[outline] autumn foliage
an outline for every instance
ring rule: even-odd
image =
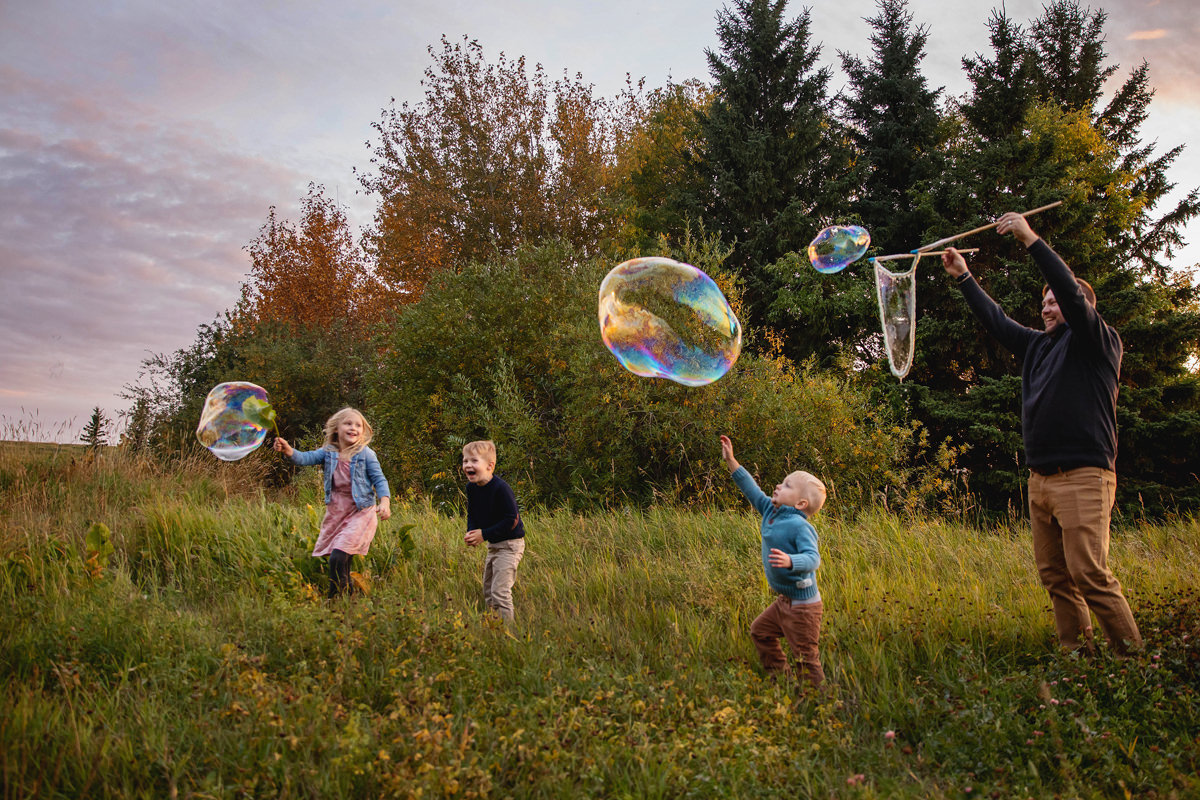
[[[376,278],[356,241],[343,208],[324,196],[322,188],[310,185],[308,194],[301,202],[301,217],[298,225],[279,219],[273,206],[258,236],[246,247],[251,259],[251,269],[243,286],[236,317],[243,327],[253,328],[270,323],[286,326],[329,328],[335,321],[344,320],[363,326],[380,320],[389,307],[409,299],[403,293],[392,291]]]

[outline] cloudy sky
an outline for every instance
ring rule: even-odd
[[[723,0],[337,0],[210,0],[200,3],[153,0],[0,0],[0,439],[14,433],[73,441],[95,405],[112,417],[129,405],[117,393],[137,379],[141,362],[151,353],[170,353],[193,342],[197,328],[233,305],[249,263],[243,248],[257,233],[272,205],[292,220],[311,180],[346,205],[356,226],[369,222],[374,201],[360,194],[352,169],[368,167],[371,126],[391,99],[418,102],[430,45],[465,35],[479,41],[490,61],[502,53],[543,65],[550,76],[579,72],[604,96],[618,93],[628,74],[652,87],[693,77],[709,79],[703,51],[716,47],[715,16]],[[1163,150],[1188,141],[1200,127],[1200,26],[1190,0],[1124,0],[1092,4],[1108,12],[1107,47],[1120,79],[1145,58],[1157,93],[1145,131]],[[909,10],[931,31],[923,70],[931,83],[956,96],[968,88],[960,64],[961,56],[988,52],[986,19],[999,2],[963,0],[948,15],[946,0],[909,0]],[[813,42],[822,45],[822,63],[836,67],[838,50],[869,58],[867,19],[876,13],[874,0],[812,1]],[[1200,146],[1192,146],[1172,173],[1181,193],[1200,184]],[[1024,23],[1042,12],[1040,0],[1005,0],[1009,16]],[[1178,264],[1200,262],[1200,223],[1193,223]],[[839,72],[831,89],[845,85]]]

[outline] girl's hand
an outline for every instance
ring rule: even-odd
[[[768,555],[768,564],[773,567],[790,569],[792,566],[792,561],[790,556],[779,549],[771,548]]]
[[[464,543],[469,546],[474,546],[480,544],[483,540],[481,529],[474,529],[467,532],[464,537]]]
[[[391,514],[390,503],[390,497],[381,497],[377,507],[377,512],[382,520],[386,520],[390,518]]]
[[[274,440],[273,445],[273,449],[284,454],[286,456],[290,458],[294,454],[294,449],[285,439],[277,436]]]

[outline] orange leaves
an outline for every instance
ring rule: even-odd
[[[267,322],[314,327],[327,327],[337,320],[346,319],[366,324],[379,319],[386,309],[404,300],[386,289],[370,271],[355,240],[343,209],[324,195],[321,188],[310,184],[308,195],[302,201],[302,212],[299,225],[277,218],[273,206],[258,236],[246,248],[251,257],[252,267],[243,288],[237,316],[251,327]]]
[[[374,173],[360,176],[364,187],[382,197],[367,244],[378,261],[379,273],[396,287],[420,295],[433,275],[514,252],[519,246],[552,238],[564,239],[585,254],[594,252],[612,224],[602,200],[612,161],[619,114],[607,101],[593,97],[591,86],[578,75],[549,84],[540,65],[528,72],[524,58],[509,60],[504,54],[489,64],[477,42],[465,39],[454,43],[443,37],[441,51],[429,50],[434,63],[426,71],[424,101],[386,109],[374,127],[380,136],[372,160]]]

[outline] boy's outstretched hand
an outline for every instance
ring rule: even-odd
[[[283,454],[288,457],[292,456],[294,449],[285,439],[277,436],[274,440],[273,445],[273,449]]]
[[[731,472],[736,471],[740,465],[734,456],[732,443],[729,437],[725,435],[719,437],[720,441],[722,456],[729,468]]]

